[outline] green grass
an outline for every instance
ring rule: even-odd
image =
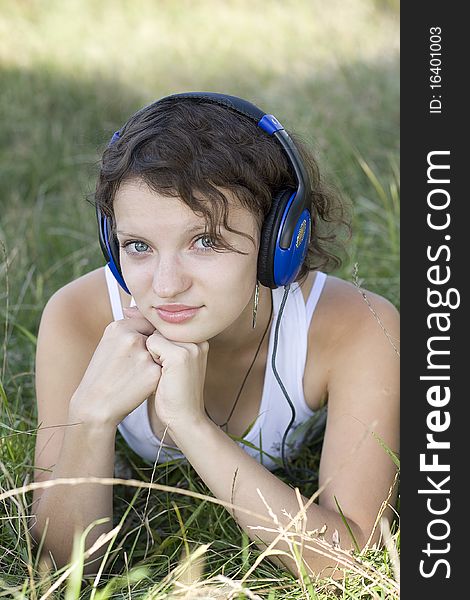
[[[336,274],[384,296],[399,307],[399,124],[398,9],[395,1],[225,0],[179,0],[27,1],[0,1],[0,298],[0,493],[31,483],[36,423],[34,388],[35,338],[42,309],[52,293],[69,281],[103,264],[98,242],[93,207],[85,200],[93,191],[98,156],[112,134],[134,110],[163,95],[189,89],[223,91],[251,99],[295,131],[315,149],[326,179],[338,187],[353,212],[353,234],[343,266]],[[389,551],[370,549],[363,558],[364,571],[350,570],[342,582],[299,580],[264,559],[250,572],[259,554],[223,507],[176,493],[167,494],[119,485],[115,489],[115,525],[120,526],[99,585],[79,585],[73,574],[63,578],[53,597],[62,598],[162,598],[175,597],[175,582],[191,576],[180,572],[187,553],[201,553],[205,586],[219,590],[219,597],[235,597],[236,584],[249,572],[243,597],[282,598],[399,598],[394,585],[393,561]],[[60,581],[64,571],[40,573],[26,532],[31,491],[0,500],[0,597],[39,598]],[[158,466],[152,481],[205,494],[207,490],[189,466]],[[119,440],[117,453],[134,478],[149,482],[153,472]],[[318,456],[307,449],[297,461],[314,468]],[[195,583],[188,598],[209,597],[209,592],[199,592]],[[399,526],[392,531],[392,543],[399,547]]]

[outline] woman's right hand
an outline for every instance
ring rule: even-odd
[[[146,346],[146,340],[155,331],[155,327],[144,317],[134,317],[112,322],[106,328],[80,383],[71,399],[69,411],[69,420],[73,422],[88,422],[110,424],[116,427],[120,421],[136,408],[156,390],[161,374],[161,366],[154,361]]]

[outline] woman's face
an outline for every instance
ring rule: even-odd
[[[220,233],[229,244],[247,255],[227,250],[214,251],[207,236],[204,218],[196,215],[182,200],[157,194],[139,179],[122,183],[115,197],[114,207],[117,235],[120,247],[120,261],[124,279],[140,311],[165,338],[175,341],[198,343],[212,338],[232,325],[251,301],[256,281],[259,232],[255,217],[235,201],[231,200],[228,222],[232,228],[252,236],[257,244],[245,237],[220,228]],[[171,311],[173,303],[193,307],[193,311]]]

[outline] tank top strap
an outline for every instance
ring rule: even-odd
[[[108,266],[105,266],[105,272],[106,280],[110,302],[114,319],[115,320],[120,320],[124,318],[122,307],[121,299],[119,289],[119,285],[116,280]],[[130,306],[135,306],[135,302],[133,296],[131,299]]]
[[[306,303],[306,323],[308,328],[322,291],[328,275],[320,271],[316,273],[315,280]]]
[[[118,284],[111,271],[107,265],[105,269],[106,280],[110,302],[114,319],[115,320],[120,320],[124,318],[119,290]]]

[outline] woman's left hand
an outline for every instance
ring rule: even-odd
[[[183,424],[191,424],[205,416],[203,395],[209,345],[207,341],[199,343],[189,343],[170,341],[156,330],[147,338],[146,346],[154,361],[162,367],[161,376],[155,394],[155,409],[157,416],[164,426],[168,426],[170,435],[173,428]],[[140,314],[137,308],[125,309],[126,316],[136,316]]]

